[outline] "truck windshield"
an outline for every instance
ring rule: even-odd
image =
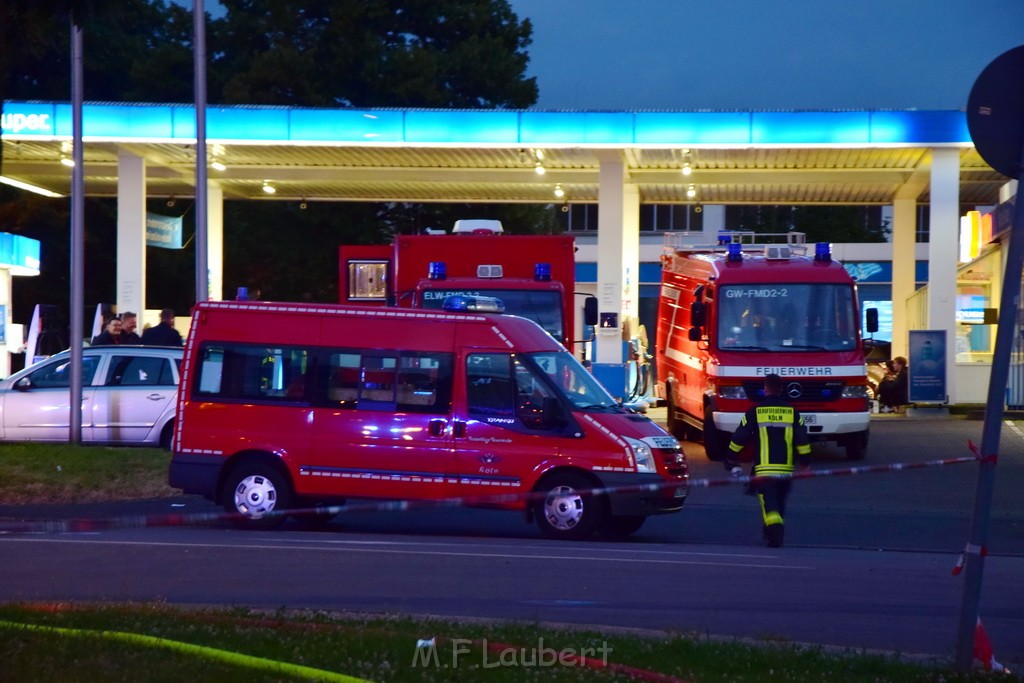
[[[530,319],[537,323],[554,338],[560,341],[564,338],[560,292],[550,290],[471,289],[446,288],[442,290],[426,290],[421,293],[422,307],[441,309],[445,297],[456,294],[499,298],[505,306],[505,313]]]
[[[725,350],[786,352],[847,351],[857,348],[858,330],[853,287],[841,284],[780,284],[721,285],[716,295],[718,347]]]
[[[567,351],[555,351],[551,352],[538,352],[526,354],[552,381],[566,399],[578,410],[622,410],[617,402],[579,361]]]

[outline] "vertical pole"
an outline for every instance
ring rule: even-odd
[[[209,300],[209,276],[207,218],[208,214],[207,181],[206,112],[207,99],[205,13],[203,0],[194,0],[193,14],[194,36],[194,87],[197,143],[196,148],[196,205],[195,224],[196,264],[195,286],[196,302]]]
[[[955,665],[960,672],[968,672],[972,667],[974,635],[978,616],[984,561],[983,550],[986,546],[994,483],[995,457],[998,451],[1008,375],[1024,267],[1024,214],[1019,189],[1011,229],[1000,304],[997,332],[985,412],[981,448],[982,460],[980,464],[969,540],[964,559],[964,588],[960,615]],[[1024,169],[1018,178],[1018,188],[1024,187]],[[1020,156],[1024,163],[1024,148]]]
[[[77,9],[73,9],[71,17],[72,85],[72,125],[73,147],[72,154],[74,165],[72,174],[71,209],[70,328],[70,365],[71,371],[69,405],[69,443],[76,444],[82,443],[82,395],[83,334],[84,258],[84,189],[83,116],[83,38]]]

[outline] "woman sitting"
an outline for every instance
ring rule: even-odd
[[[903,406],[908,403],[908,388],[907,361],[905,357],[900,356],[893,359],[891,363],[891,370],[879,384],[878,388],[879,402],[882,412],[899,412]]]

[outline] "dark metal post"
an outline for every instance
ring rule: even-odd
[[[69,443],[80,444],[82,440],[82,377],[84,324],[83,320],[84,274],[84,174],[83,129],[83,41],[80,23],[81,18],[73,8],[71,17],[72,87],[72,108],[73,162],[71,200],[70,332],[70,414]]]
[[[195,226],[196,260],[196,302],[209,300],[208,210],[206,123],[206,106],[207,102],[205,13],[203,0],[194,0],[193,14],[194,36],[194,87],[197,143],[196,148],[196,186],[195,190],[196,202]]]

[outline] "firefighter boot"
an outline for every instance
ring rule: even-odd
[[[784,534],[784,524],[770,524],[765,529],[765,537],[768,546],[775,548],[783,546]]]

